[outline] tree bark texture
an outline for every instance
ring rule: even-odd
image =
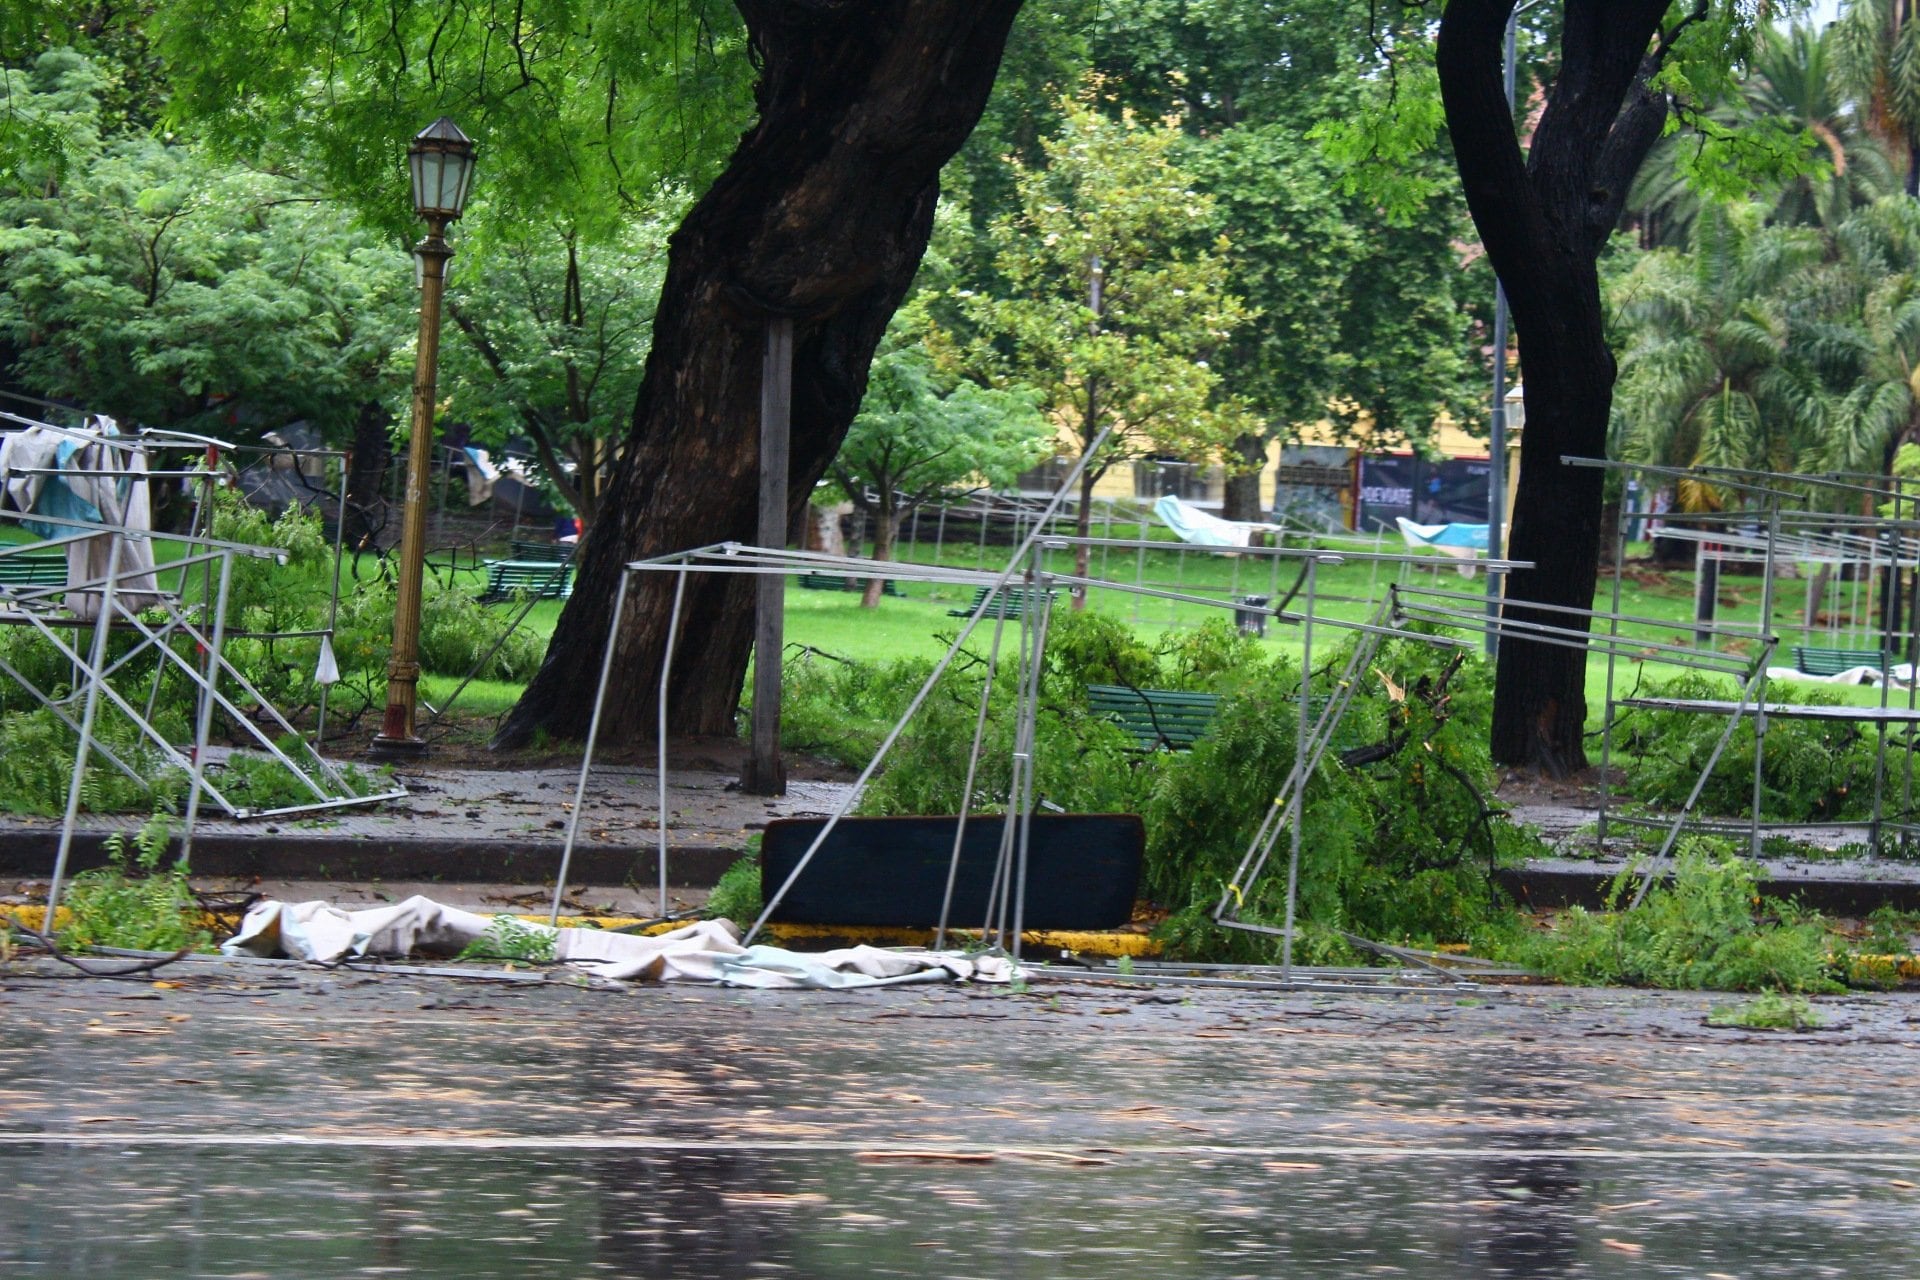
[[[1502,35],[1516,0],[1448,0],[1438,34],[1437,63],[1451,139],[1469,210],[1510,302],[1524,375],[1526,422],[1508,555],[1535,566],[1508,579],[1506,619],[1586,629],[1576,617],[1527,608],[1528,602],[1591,609],[1597,576],[1604,472],[1561,465],[1563,455],[1603,457],[1616,368],[1604,332],[1596,258],[1616,224],[1631,179],[1662,129],[1670,103],[1647,87],[1674,33],[1660,31],[1669,0],[1565,0],[1559,69],[1527,154],[1520,149],[1502,85]],[[1500,642],[1491,748],[1496,761],[1563,773],[1584,767],[1585,650],[1525,641],[1508,634]]]
[[[1075,523],[1076,536],[1082,540],[1074,547],[1074,575],[1084,580],[1090,576],[1090,547],[1085,540],[1091,537],[1094,494],[1095,487],[1108,468],[1104,465],[1097,466],[1089,464],[1082,472],[1079,481],[1079,500]],[[1070,596],[1071,608],[1075,611],[1084,611],[1087,601],[1087,589],[1084,585],[1074,586]],[[1098,432],[1090,427],[1086,439],[1092,440]]]
[[[1266,439],[1261,435],[1247,434],[1234,439],[1232,450],[1246,470],[1229,470],[1224,484],[1223,519],[1242,522],[1264,522],[1267,518],[1261,499],[1261,483],[1267,456]]]
[[[621,566],[631,560],[756,535],[760,364],[767,320],[784,315],[796,322],[789,496],[797,518],[858,410],[878,339],[908,288],[930,235],[941,167],[966,139],[984,108],[1019,0],[738,0],[758,67],[758,121],[743,137],[727,167],[675,233],[632,427],[543,665],[494,740],[498,746],[522,745],[540,728],[559,739],[585,736]],[[692,574],[669,689],[670,728],[678,733],[731,734],[753,633],[753,582],[746,576]],[[650,739],[673,590],[672,574],[641,574],[616,639],[602,732],[613,743]]]

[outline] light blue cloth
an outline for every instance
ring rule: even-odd
[[[79,497],[60,476],[47,477],[32,507],[34,513],[55,519],[103,523],[102,513],[97,506]],[[75,532],[71,527],[27,519],[21,522],[27,529],[42,538],[51,539],[69,536]],[[84,442],[68,439],[59,444],[56,451],[56,465],[65,469],[75,454],[86,447]]]

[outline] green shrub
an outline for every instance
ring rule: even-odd
[[[781,740],[787,748],[814,752],[853,767],[864,767],[925,680],[932,664],[920,659],[868,665],[808,652],[789,660],[786,668]],[[986,668],[984,657],[968,654],[945,675],[909,725],[860,803],[861,814],[952,814],[960,811]],[[1061,695],[1050,685],[1043,695],[1036,722],[1036,794],[1061,807],[1080,812],[1135,811],[1150,780],[1127,734],[1086,710],[1083,690]],[[1017,673],[1004,668],[994,682],[971,810],[1003,811],[1010,781],[1012,744],[1016,727]]]
[[[1805,997],[1766,992],[1738,1006],[1715,1006],[1710,1010],[1706,1020],[1709,1025],[1719,1027],[1735,1027],[1748,1029],[1801,1031],[1816,1029],[1824,1025],[1824,1020]]]
[[[1562,914],[1551,932],[1517,940],[1508,956],[1561,981],[1593,985],[1618,983],[1676,989],[1767,990],[1801,993],[1837,990],[1828,933],[1819,917],[1756,895],[1758,868],[1719,842],[1697,838],[1682,842],[1671,880],[1656,883],[1636,910],[1617,909],[1639,882],[1631,868],[1616,879],[1607,912],[1590,912],[1576,907]]]
[[[782,743],[786,748],[814,753],[855,769],[865,766],[931,669],[932,663],[920,659],[878,663],[853,662],[810,650],[803,650],[788,658],[783,671]]]
[[[757,920],[764,907],[762,892],[762,869],[759,854],[755,851],[735,861],[721,877],[709,896],[704,913],[710,919],[725,918],[745,928]]]
[[[287,562],[235,556],[229,588],[227,623],[229,630],[260,633],[312,630],[325,626],[332,585],[331,550],[318,517],[292,505],[272,521],[235,489],[216,491],[211,533],[218,539],[283,550]],[[232,636],[223,643],[223,656],[264,698],[287,714],[316,703],[320,690],[314,681],[319,655],[318,638],[273,639]],[[218,587],[201,568],[190,569],[183,590],[189,599],[208,598]],[[173,696],[190,709],[194,694],[190,683],[181,677]]]
[[[0,715],[0,811],[53,816],[64,815],[78,743],[77,734],[47,709],[11,712]],[[142,777],[143,781],[132,780],[94,753],[82,778],[79,806],[90,813],[124,812],[158,808],[176,810],[186,790],[186,778],[122,720],[103,714],[96,726],[96,739]]]
[[[109,865],[75,875],[63,901],[70,915],[58,937],[65,947],[106,946],[155,951],[211,950],[211,935],[199,922],[200,909],[190,886],[184,859],[161,866],[171,835],[166,818],[156,815],[128,842],[117,832],[108,840]]]
[[[210,780],[235,807],[259,812],[311,804],[321,799],[284,764],[269,752],[236,750],[227,755]],[[334,766],[348,794],[369,796],[379,790],[383,779],[371,777],[352,763]],[[284,736],[275,744],[290,758],[309,766],[300,740]]]
[[[1870,815],[1876,752],[1873,740],[1853,723],[1769,719],[1762,778],[1762,818],[1769,821],[1800,822],[1864,819]],[[1635,710],[1616,725],[1616,747],[1632,757],[1627,771],[1629,792],[1649,804],[1675,809],[1685,802],[1725,727],[1725,717],[1677,712]],[[1696,805],[1702,813],[1743,817],[1751,811],[1756,734],[1753,720],[1743,715]],[[1701,676],[1684,676],[1654,687],[1646,696],[1691,699],[1725,699],[1725,689]],[[1811,705],[1838,705],[1838,697],[1811,689],[1796,697]]]
[[[513,615],[484,607],[467,589],[430,582],[423,591],[419,643],[421,664],[426,671],[453,676],[465,676],[485,658],[485,666],[475,674],[482,679],[512,681],[530,680],[545,655],[543,638],[527,627],[518,628],[501,640]],[[391,603],[387,607],[388,639],[391,635]]]
[[[1157,683],[1167,678],[1161,669],[1160,653],[1123,622],[1106,614],[1062,608],[1055,610],[1050,626],[1046,653],[1050,676],[1064,682],[1068,689],[1084,690],[1088,684],[1120,685],[1139,688],[1168,686]]]
[[[546,925],[523,921],[513,916],[498,914],[493,916],[481,937],[468,944],[458,955],[458,959],[493,959],[534,963],[553,963],[557,953],[557,932]]]
[[[1488,667],[1416,642],[1383,647],[1345,720],[1345,729],[1307,790],[1297,917],[1302,933],[1295,959],[1345,958],[1340,929],[1372,938],[1424,943],[1461,940],[1505,911],[1489,875],[1495,865],[1517,859],[1537,843],[1528,833],[1494,817],[1484,805],[1495,778],[1486,747],[1491,697]],[[1179,954],[1253,961],[1272,959],[1278,948],[1273,939],[1215,927],[1208,918],[1223,891],[1235,896],[1242,920],[1276,926],[1284,921],[1289,839],[1283,831],[1265,873],[1251,885],[1233,885],[1230,878],[1292,766],[1298,719],[1298,672],[1281,660],[1262,671],[1259,682],[1226,699],[1211,730],[1189,751],[1158,763],[1158,782],[1147,805],[1148,847],[1143,889],[1174,912],[1162,935]],[[1340,746],[1398,744],[1377,761],[1348,768],[1333,757]]]
[[[0,660],[50,697],[62,698],[69,689],[72,676],[72,664],[48,639],[26,626],[0,626]],[[31,709],[40,705],[15,679],[0,671],[0,712]]]

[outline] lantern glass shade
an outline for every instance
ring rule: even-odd
[[[422,218],[452,221],[461,216],[468,193],[474,166],[474,144],[450,118],[442,116],[417,135],[409,149],[409,161],[416,213]]]

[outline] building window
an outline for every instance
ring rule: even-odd
[[[1215,483],[1217,468],[1207,464],[1156,459],[1136,462],[1133,468],[1135,497],[1151,500],[1170,494],[1188,502],[1203,503],[1213,502],[1219,499]]]
[[[1050,496],[1057,492],[1065,480],[1073,464],[1073,459],[1056,456],[1047,462],[1023,473],[1017,478],[1016,487],[1021,494]]]

